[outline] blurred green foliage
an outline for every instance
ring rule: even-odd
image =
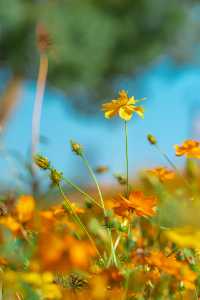
[[[146,67],[156,58],[163,54],[170,53],[185,58],[185,53],[189,54],[196,37],[195,33],[199,27],[198,21],[193,20],[192,13],[195,9],[197,1],[185,0],[151,0],[49,0],[33,0],[0,0],[0,67],[10,67],[14,73],[35,78],[38,64],[38,56],[35,41],[35,28],[38,23],[44,24],[50,36],[52,44],[49,54],[50,61],[49,82],[53,85],[75,96],[84,95],[91,99],[103,97],[112,89],[112,84],[121,76],[135,75]]]

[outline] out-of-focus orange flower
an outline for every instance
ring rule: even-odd
[[[104,276],[96,275],[98,276],[94,276],[93,280],[92,280],[90,285],[91,287],[91,299],[99,300],[103,300],[106,299],[107,291],[107,281],[105,276]]]
[[[62,219],[63,216],[65,216],[65,211],[64,207],[60,205],[55,205],[57,206],[53,206],[48,210],[39,211],[41,212],[39,214],[40,216],[43,229],[43,231],[47,231],[45,230],[49,228],[54,226],[56,221],[60,219]]]
[[[44,210],[39,212],[39,222],[38,227],[39,232],[44,232],[42,233],[53,231],[55,225],[56,219],[54,215],[53,211],[49,210]]]
[[[21,231],[21,225],[11,216],[7,216],[5,217],[1,217],[0,220],[0,224],[4,225],[6,227],[15,235],[19,234]]]
[[[181,265],[180,275],[180,279],[183,283],[185,288],[190,289],[195,289],[195,285],[194,283],[197,278],[197,274],[192,271],[187,264],[183,262],[182,267]]]
[[[88,241],[77,240],[77,239],[70,235],[64,236],[64,234],[51,229],[51,231],[44,231],[40,234],[39,239],[39,246],[38,255],[40,258],[43,269],[65,269],[70,267],[81,268],[87,268],[89,265],[92,258],[96,255],[96,251]]]
[[[51,209],[53,210],[53,215],[56,217],[61,217],[65,215],[65,210],[63,206],[59,205],[55,206]]]
[[[47,269],[55,267],[60,261],[63,257],[63,256],[65,249],[65,245],[64,240],[60,237],[59,237],[52,232],[53,233],[48,232],[50,233],[45,233],[40,235],[39,240],[39,253],[38,253],[41,260],[41,263],[44,269]]]
[[[113,287],[114,286],[116,285],[119,286],[119,283],[123,281],[124,277],[124,275],[115,267],[111,267],[107,269],[106,269],[101,272],[101,275],[106,277],[107,279],[108,285]]]
[[[151,266],[159,269],[159,270],[176,277],[178,280],[182,281],[182,282],[186,288],[191,289],[195,288],[194,281],[196,280],[197,276],[189,267],[185,262],[177,261],[176,257],[173,255],[167,257],[161,252],[157,251],[153,251],[150,255],[146,257],[146,260],[147,264]]]
[[[33,197],[28,195],[24,195],[24,196],[19,197],[18,201],[16,205],[16,212],[18,220],[22,223],[30,221],[33,217],[34,212],[35,208],[35,202]]]
[[[148,170],[148,174],[149,173],[155,176],[162,182],[169,180],[170,180],[174,179],[175,175],[175,172],[172,171],[164,167],[158,167]]]
[[[8,264],[7,258],[6,260],[4,257],[0,257],[0,266],[4,266]]]
[[[151,282],[156,283],[160,280],[160,275],[161,275],[159,270],[157,269],[153,269],[155,270],[151,270],[151,271],[146,273],[145,276],[146,274],[146,281],[151,280]]]
[[[153,251],[150,255],[146,257],[146,260],[149,265],[157,268],[171,275],[178,276],[180,271],[180,262],[177,261],[174,255],[167,257],[161,252],[157,251]]]
[[[189,158],[196,158],[200,159],[200,142],[193,140],[187,140],[183,143],[184,144],[180,146],[175,144],[176,156],[182,156],[184,155]]]
[[[105,118],[109,119],[117,115],[118,114],[120,118],[126,121],[129,121],[134,113],[137,113],[140,117],[144,118],[144,109],[140,106],[136,106],[137,102],[139,102],[143,99],[139,100],[135,100],[134,96],[129,98],[127,93],[125,90],[121,90],[117,99],[102,105],[102,110],[103,110],[105,114]]]
[[[77,206],[76,203],[71,203],[71,206],[75,213],[80,214],[81,214],[85,213],[85,209]]]
[[[88,242],[82,241],[78,241],[74,239],[70,246],[69,244],[68,247],[68,248],[70,263],[73,265],[71,266],[82,268],[87,268],[92,257],[93,257],[96,255],[96,251],[94,249]]]
[[[118,202],[114,207],[115,212],[120,215],[124,217],[126,217],[133,213],[133,212],[138,216],[150,217],[154,215],[156,211],[155,212],[157,200],[155,196],[150,196],[146,197],[143,193],[142,191],[134,191],[132,192],[131,192],[128,199],[120,195],[118,198]]]

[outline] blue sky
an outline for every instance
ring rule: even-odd
[[[142,75],[135,80],[125,79],[118,84],[116,91],[113,91],[113,98],[119,89],[124,88],[137,98],[146,96],[147,100],[144,102],[145,110],[145,119],[142,120],[135,116],[129,123],[129,138],[130,172],[133,176],[140,169],[158,165],[166,165],[166,162],[148,144],[146,140],[146,134],[151,133],[157,136],[161,147],[165,150],[179,167],[183,163],[183,159],[174,157],[173,144],[180,143],[190,135],[193,121],[192,108],[195,112],[200,111],[199,89],[200,77],[200,70],[192,66],[176,66],[169,60],[163,59],[153,65]],[[97,116],[89,118],[81,117],[73,112],[69,102],[67,109],[62,102],[63,95],[57,91],[47,88],[42,115],[41,130],[41,134],[49,139],[49,145],[41,145],[40,152],[48,156],[54,165],[61,170],[68,176],[78,181],[82,181],[86,178],[84,169],[78,157],[74,156],[71,152],[69,144],[70,138],[83,144],[89,159],[94,167],[100,164],[104,164],[110,167],[111,173],[124,171],[124,148],[123,123],[118,119],[110,121],[105,120],[100,110]],[[24,83],[22,97],[20,104],[12,116],[5,132],[4,141],[5,148],[18,151],[21,155],[26,156],[31,140],[31,121],[35,89],[35,81],[28,81]],[[10,163],[2,156],[0,157],[1,175],[1,181],[16,182],[16,172],[20,171],[19,163]],[[109,183],[112,177],[107,175],[101,179]]]

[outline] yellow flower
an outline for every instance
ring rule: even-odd
[[[155,176],[162,182],[169,180],[170,180],[174,179],[175,175],[175,172],[172,171],[166,168],[162,167],[156,167],[156,168],[148,170],[148,174],[149,173]]]
[[[109,119],[117,115],[118,114],[120,118],[126,121],[129,121],[134,113],[137,113],[140,117],[144,118],[144,109],[140,106],[136,106],[136,103],[144,99],[136,100],[133,96],[129,98],[127,92],[123,90],[121,90],[117,99],[111,101],[102,105],[102,110],[105,114],[105,118]]]
[[[183,143],[184,144],[180,146],[175,144],[176,156],[182,156],[184,155],[189,158],[196,158],[200,159],[200,142],[193,140],[187,140]]]
[[[21,223],[27,222],[31,220],[33,216],[35,208],[35,202],[32,196],[24,195],[19,198],[16,207],[16,211],[18,219]]]

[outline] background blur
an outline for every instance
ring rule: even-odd
[[[130,152],[130,170],[133,176],[142,168],[165,164],[164,160],[146,143],[146,134],[151,133],[156,135],[162,147],[181,168],[181,160],[176,160],[173,150],[173,145],[181,142],[188,137],[198,138],[200,133],[200,101],[199,97],[200,75],[200,17],[200,6],[197,1],[188,0],[133,0],[57,0],[0,0],[0,114],[1,134],[0,179],[3,186],[10,184],[21,188],[28,179],[24,166],[30,159],[31,129],[33,108],[39,62],[39,55],[36,43],[36,27],[42,24],[48,34],[50,46],[48,51],[49,63],[48,81],[42,114],[40,152],[49,157],[54,164],[77,182],[84,182],[85,173],[78,158],[70,153],[69,139],[73,139],[83,144],[93,167],[108,165],[111,174],[124,172],[124,147],[122,131],[122,123],[118,119],[110,121],[105,120],[100,110],[101,103],[116,97],[118,90],[123,88],[136,97],[148,97],[144,104],[146,112],[144,121],[134,118],[129,124]],[[102,182],[110,184],[113,177],[107,174],[101,177]]]

